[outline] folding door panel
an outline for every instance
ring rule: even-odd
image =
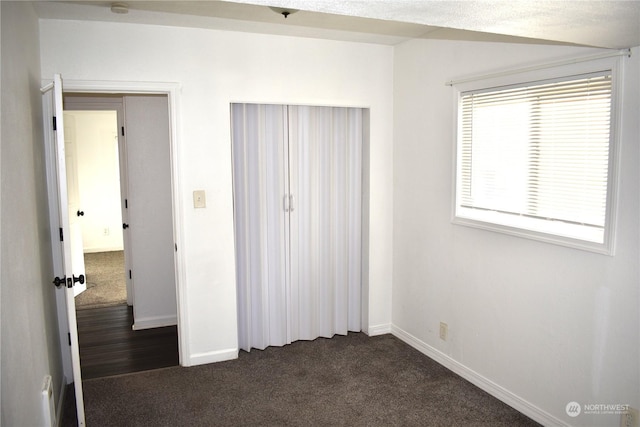
[[[232,104],[233,171],[238,303],[239,348],[248,351],[252,348],[263,349],[270,345],[280,346],[290,342],[287,338],[287,317],[286,262],[285,243],[288,231],[286,212],[283,208],[285,201],[283,197],[287,192],[286,125],[286,107],[273,105]]]
[[[361,272],[362,110],[350,108],[289,106],[289,119],[290,192],[292,196],[290,223],[291,292],[290,313],[290,341],[301,339],[307,340],[360,330]]]

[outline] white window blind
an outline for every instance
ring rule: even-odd
[[[612,71],[608,70],[541,81],[461,92],[459,102],[456,216],[601,244],[604,244],[608,201],[612,110]]]

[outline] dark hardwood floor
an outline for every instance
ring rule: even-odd
[[[173,326],[136,331],[132,330],[133,318],[132,307],[125,305],[78,310],[77,315],[80,357],[82,374],[83,379],[97,378],[179,365],[177,327]]]

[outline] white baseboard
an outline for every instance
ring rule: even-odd
[[[56,426],[61,426],[64,409],[65,399],[67,398],[66,394],[67,378],[63,376],[61,383],[58,399],[56,403]]]
[[[83,248],[83,253],[93,253],[106,252],[121,251],[125,250],[120,246],[114,246],[112,247],[87,247]]]
[[[171,315],[167,316],[160,316],[150,317],[144,318],[134,319],[134,323],[132,327],[133,330],[140,330],[161,327],[177,325],[177,315]]]
[[[375,336],[380,335],[387,334],[392,332],[391,324],[383,324],[379,325],[374,325],[369,327],[367,331],[364,332],[369,336]]]
[[[201,353],[197,353],[189,356],[187,364],[184,364],[184,366],[193,366],[225,361],[237,359],[239,350],[236,348],[232,349],[228,349],[216,351]]]
[[[394,325],[391,325],[391,333],[395,336],[424,354],[435,361],[473,384],[488,393],[537,422],[545,426],[551,426],[568,427],[569,425],[499,385],[486,378],[450,357]]]

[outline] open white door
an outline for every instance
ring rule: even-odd
[[[84,281],[84,275],[74,276],[72,252],[71,247],[71,230],[69,219],[64,128],[63,111],[62,80],[60,74],[55,74],[53,85],[43,90],[43,112],[45,124],[45,146],[47,169],[47,175],[52,234],[52,246],[54,265],[55,283],[59,288],[58,292],[63,292],[66,305],[66,319],[60,319],[61,324],[67,323],[69,330],[70,351],[78,421],[78,426],[85,426],[85,421],[77,327],[74,296],[74,285]]]
[[[85,269],[82,229],[81,221],[84,215],[84,211],[81,208],[79,196],[77,139],[75,133],[75,125],[73,116],[65,115],[63,120],[65,144],[65,160],[67,184],[68,212],[69,223],[70,227],[69,231],[73,272],[76,277],[86,276]],[[77,283],[73,288],[75,297],[87,289],[87,285],[84,281],[83,283]]]

